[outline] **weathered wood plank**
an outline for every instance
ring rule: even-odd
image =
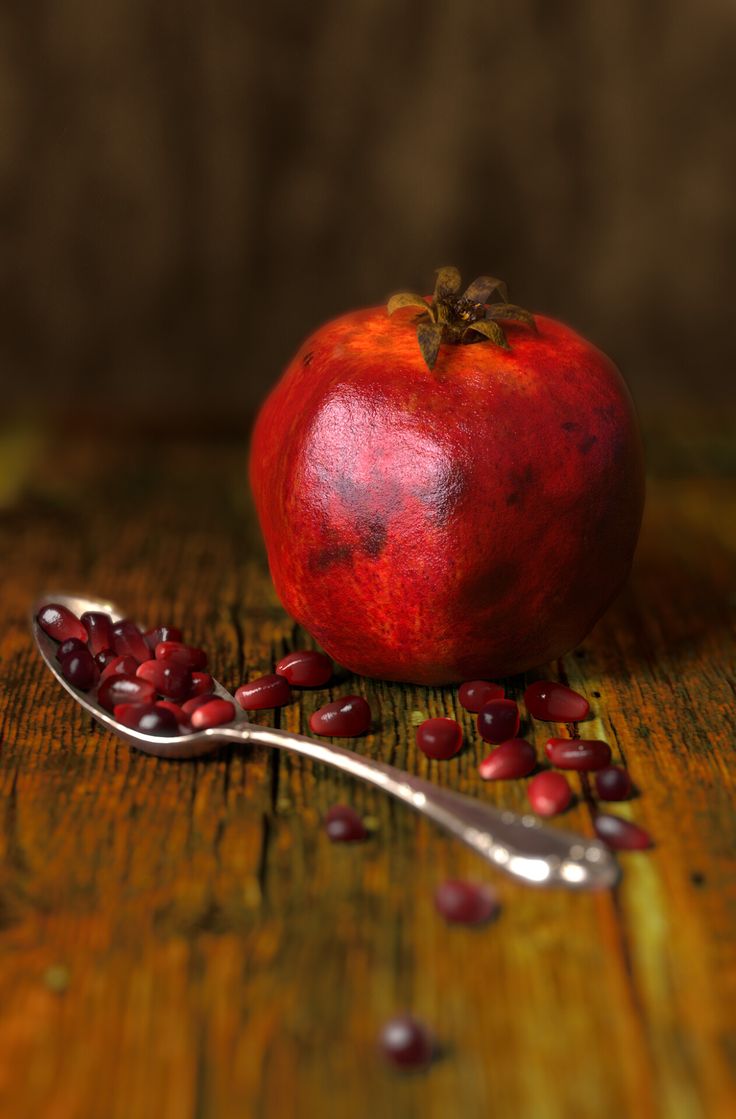
[[[510,1114],[546,1119],[618,1116],[709,1119],[729,1113],[734,1089],[734,825],[731,722],[733,698],[727,613],[736,545],[731,484],[709,478],[653,482],[644,535],[631,586],[562,670],[594,705],[598,730],[629,765],[641,796],[615,809],[647,826],[659,842],[653,853],[623,856],[624,879],[617,892],[591,896],[529,890],[498,878],[505,906],[498,922],[485,930],[447,929],[432,909],[432,889],[444,876],[490,876],[474,855],[381,794],[303,759],[257,749],[224,751],[197,763],[167,763],[142,757],[98,730],[53,688],[29,641],[25,610],[42,587],[83,588],[112,596],[143,621],[172,620],[211,650],[216,673],[230,686],[267,669],[284,650],[305,639],[279,608],[268,580],[247,505],[243,447],[225,445],[97,446],[82,441],[65,455],[63,472],[50,447],[3,514],[6,577],[0,589],[0,794],[0,1110],[17,1116],[124,1117],[363,1115],[428,1116]],[[475,771],[483,752],[451,689],[422,689],[354,679],[342,673],[329,694],[354,689],[370,698],[377,726],[358,748],[503,806],[524,806],[524,782],[483,786]],[[401,1078],[384,1069],[373,1052],[379,1022],[400,1007],[410,1007],[435,1025],[447,1052],[427,1076]],[[452,763],[430,763],[414,748],[412,715],[458,715],[470,743]],[[319,826],[322,813],[335,800],[348,800],[374,820],[374,836],[357,850],[332,846]],[[326,693],[308,692],[280,714],[284,726],[301,731]],[[563,824],[590,831],[589,813],[581,797]],[[531,731],[541,750],[544,730]]]

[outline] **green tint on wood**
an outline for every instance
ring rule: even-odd
[[[736,545],[732,480],[693,476],[652,481],[642,543],[630,586],[588,639],[562,666],[572,685],[588,696],[596,714],[585,735],[605,737],[630,770],[640,795],[613,809],[649,828],[657,843],[652,853],[621,856],[624,878],[616,892],[595,895],[533,890],[494,875],[470,852],[397,803],[309,761],[260,749],[227,749],[201,762],[165,762],[141,756],[99,729],[52,683],[29,638],[27,609],[36,592],[55,587],[110,596],[141,622],[172,622],[210,650],[214,673],[231,687],[269,670],[280,655],[307,640],[284,614],[270,586],[246,494],[245,445],[172,443],[96,445],[71,439],[66,448],[24,449],[2,514],[4,575],[0,588],[0,815],[0,1113],[19,1119],[218,1119],[356,1116],[554,1119],[720,1119],[732,1113],[736,1001],[731,647],[728,636]],[[346,690],[367,696],[376,714],[375,731],[356,748],[502,806],[525,807],[524,781],[483,785],[475,770],[485,751],[453,690],[402,687],[340,674],[331,688],[304,692],[278,716],[282,726],[304,732],[313,709]],[[374,1052],[375,1034],[386,1016],[408,1007],[437,1029],[444,1055],[426,1075],[402,1077],[384,1068]],[[449,876],[494,880],[504,900],[499,920],[485,929],[448,928],[432,909],[434,885]],[[414,725],[438,713],[459,717],[468,737],[463,753],[448,763],[429,762],[414,747]],[[330,845],[319,822],[327,807],[346,800],[374,821],[372,839],[357,848]],[[592,834],[589,813],[581,799],[560,823]],[[540,752],[551,727],[524,727]],[[525,681],[514,679],[508,693],[519,698]]]

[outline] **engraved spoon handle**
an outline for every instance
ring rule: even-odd
[[[540,824],[535,817],[502,810],[465,795],[436,786],[427,780],[337,746],[296,734],[250,724],[236,728],[218,727],[204,733],[220,740],[254,743],[294,752],[339,769],[353,777],[369,782],[409,805],[460,839],[493,865],[528,884],[563,886],[569,888],[599,888],[612,886],[618,878],[618,865],[609,850],[599,841]]]

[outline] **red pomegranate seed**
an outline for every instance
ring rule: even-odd
[[[155,658],[161,660],[171,660],[183,665],[193,671],[201,671],[205,669],[208,661],[206,651],[177,641],[164,641],[157,644],[155,648]]]
[[[71,653],[82,649],[87,650],[88,648],[87,644],[81,641],[77,638],[69,638],[63,642],[56,650],[56,660],[60,662],[65,657]]]
[[[138,663],[134,657],[130,656],[116,656],[108,662],[102,672],[100,679],[102,682],[113,675],[130,675],[135,676],[138,668]]]
[[[322,707],[310,716],[310,727],[313,733],[326,736],[355,737],[369,730],[371,722],[371,711],[365,699],[359,696],[349,695],[340,698]]]
[[[154,685],[157,692],[167,698],[178,701],[186,700],[191,694],[192,683],[190,670],[175,661],[149,660],[137,666],[136,675]]]
[[[191,729],[191,724],[189,719],[180,705],[168,700],[158,700],[155,705],[156,708],[164,709],[169,711],[173,714],[182,733],[188,733]]]
[[[285,677],[289,684],[296,686],[311,687],[318,687],[324,685],[331,679],[333,672],[333,666],[331,660],[323,653],[313,650],[299,650],[288,654],[277,663],[275,670],[276,674]]]
[[[136,729],[144,733],[155,735],[170,735],[179,733],[179,725],[174,714],[158,705],[127,703],[114,705],[113,714],[115,719],[132,729]]]
[[[529,713],[535,718],[543,721],[572,722],[586,719],[590,711],[588,701],[578,693],[568,687],[553,681],[538,681],[528,686],[524,694],[524,702]]]
[[[457,880],[448,880],[438,886],[434,897],[436,910],[450,923],[474,925],[485,923],[497,914],[499,905],[495,891],[483,884]]]
[[[218,698],[210,698],[208,702],[196,708],[190,716],[193,729],[201,730],[222,725],[231,722],[235,716],[235,707],[231,701]]]
[[[194,696],[211,694],[214,690],[214,682],[212,676],[205,672],[191,672],[192,687],[191,694]]]
[[[97,695],[99,704],[111,712],[117,704],[132,703],[154,704],[156,696],[154,685],[133,675],[125,675],[113,674],[100,683]]]
[[[520,722],[518,707],[514,701],[507,699],[496,699],[484,704],[479,712],[477,722],[479,733],[484,740],[493,744],[498,744],[509,740],[515,737],[518,731]]]
[[[170,641],[182,643],[182,631],[176,627],[166,625],[162,625],[148,630],[144,634],[144,639],[152,652],[154,651],[157,644]]]
[[[37,614],[37,619],[40,626],[48,636],[61,643],[70,638],[76,638],[85,643],[87,642],[87,631],[77,616],[65,606],[53,603],[48,603]]]
[[[530,774],[535,767],[537,759],[534,748],[526,741],[522,739],[514,738],[500,745],[487,756],[479,765],[479,774],[485,780],[511,779],[524,777]]]
[[[113,624],[114,647],[119,656],[133,656],[139,664],[151,658],[151,652],[147,645],[139,628],[130,619],[124,619]]]
[[[384,1024],[379,1037],[379,1047],[384,1057],[390,1064],[403,1069],[428,1067],[432,1060],[435,1046],[432,1035],[425,1026],[410,1015],[402,1015],[393,1018]]]
[[[204,693],[195,696],[185,702],[181,706],[182,710],[189,720],[193,712],[204,705],[209,702],[214,698],[212,693]]]
[[[626,799],[631,793],[632,785],[629,773],[623,768],[616,766],[608,766],[596,772],[595,779],[596,792],[599,798],[608,801],[620,801]]]
[[[246,710],[277,708],[289,703],[291,699],[291,692],[289,682],[282,676],[274,674],[268,674],[257,678],[239,687],[235,693],[235,697],[239,704]]]
[[[66,680],[79,690],[86,691],[95,686],[99,678],[99,670],[90,652],[86,646],[82,646],[78,649],[74,649],[67,653],[60,661],[60,668]]]
[[[594,825],[597,836],[610,848],[618,850],[642,850],[652,846],[652,839],[648,832],[634,823],[617,816],[605,814],[598,814],[594,820]]]
[[[552,771],[545,771],[532,778],[528,786],[527,791],[528,798],[533,809],[537,814],[546,817],[560,813],[569,805],[572,795],[572,791],[566,777],[562,774]]]
[[[101,670],[102,670],[113,660],[118,659],[118,654],[111,648],[103,650],[96,654],[95,660]]]
[[[137,727],[137,719],[142,712],[153,710],[155,705],[151,703],[122,702],[115,705],[112,711],[114,719],[127,727],[134,729]]]
[[[597,740],[550,738],[547,742],[545,748],[547,756],[552,764],[558,768],[585,771],[597,770],[607,766],[611,759],[611,751],[607,743]]]
[[[324,823],[327,834],[333,842],[353,842],[360,841],[366,838],[367,832],[361,818],[354,809],[346,805],[335,805],[330,808],[325,816]]]
[[[441,760],[449,759],[458,753],[462,746],[463,738],[462,729],[456,721],[449,718],[438,717],[428,719],[418,726],[416,730],[416,741],[418,746],[426,756],[432,759]]]
[[[112,648],[114,644],[113,627],[113,621],[108,613],[92,611],[81,614],[81,621],[87,631],[89,648],[94,657],[105,649]]]
[[[468,711],[472,713],[479,713],[482,707],[492,700],[504,698],[505,693],[503,687],[497,684],[485,681],[470,681],[462,684],[459,689],[458,696],[460,704]]]

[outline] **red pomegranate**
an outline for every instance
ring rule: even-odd
[[[570,650],[584,638],[626,580],[639,532],[644,494],[642,450],[632,403],[622,377],[608,358],[568,326],[507,303],[504,285],[488,276],[475,281],[462,295],[457,269],[440,269],[433,298],[401,293],[384,306],[351,312],[323,326],[306,341],[263,406],[253,436],[249,473],[274,583],[285,607],[340,664],[363,675],[422,684],[502,677],[548,662]]]

